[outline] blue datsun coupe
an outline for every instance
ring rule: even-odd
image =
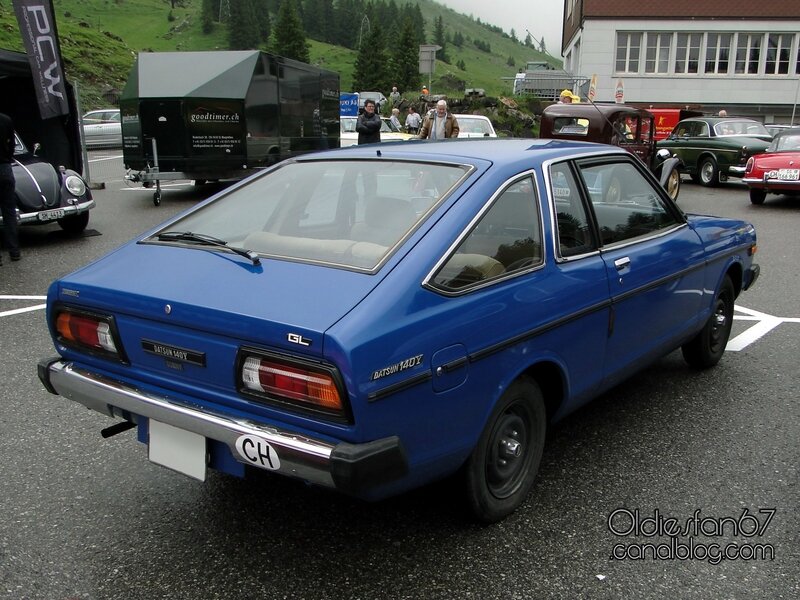
[[[103,432],[106,436],[134,426],[154,462],[203,480],[209,468],[243,476],[248,465],[369,499],[385,497],[458,472],[470,510],[483,521],[501,520],[525,500],[538,469],[548,425],[677,347],[692,367],[711,367],[722,357],[731,329],[735,298],[757,280],[756,234],[750,223],[682,213],[639,159],[618,148],[587,143],[490,138],[372,145],[323,152],[284,162],[213,197],[84,268],[51,284],[46,315],[59,357],[41,361],[38,374],[49,391],[121,420]],[[608,186],[619,186],[614,202],[606,202]]]

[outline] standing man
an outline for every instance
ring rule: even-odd
[[[439,139],[454,138],[458,137],[459,131],[459,126],[455,116],[447,111],[447,104],[445,100],[439,100],[436,105],[436,109],[425,117],[419,136],[422,139]]]
[[[376,105],[373,99],[366,99],[364,105],[364,112],[358,116],[356,124],[356,130],[358,133],[358,145],[381,142],[380,133],[382,121],[380,117],[376,112]]]
[[[408,132],[414,134],[418,133],[421,122],[421,118],[419,114],[415,110],[413,106],[409,106],[408,110],[408,114],[405,120],[405,126]]]
[[[15,193],[15,181],[11,164],[13,160],[14,150],[14,128],[11,118],[0,112],[0,214],[3,218],[2,237],[3,244],[9,252],[12,261],[20,260],[21,256],[18,244]],[[0,253],[0,265],[2,260]]]
[[[393,107],[397,107],[400,102],[401,95],[399,92],[397,87],[393,86],[389,97]]]

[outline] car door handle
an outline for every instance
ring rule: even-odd
[[[620,271],[630,266],[631,261],[629,257],[624,257],[615,260],[614,263],[616,270]]]

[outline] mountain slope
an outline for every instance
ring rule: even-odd
[[[101,95],[107,90],[123,88],[137,51],[209,50],[226,49],[226,26],[217,24],[210,35],[202,34],[200,23],[200,0],[178,1],[173,9],[169,0],[55,0],[55,11],[67,77],[79,85],[84,110],[108,104]],[[510,93],[510,83],[501,77],[510,77],[529,60],[556,60],[529,48],[503,34],[449,8],[430,0],[407,0],[419,5],[426,22],[426,37],[431,40],[434,19],[442,15],[448,38],[458,31],[466,39],[461,49],[449,44],[447,48],[450,64],[437,61],[431,92],[454,94],[461,88],[482,88],[494,96]],[[309,39],[311,62],[340,73],[342,91],[351,89],[356,51]],[[23,47],[15,16],[9,2],[0,4],[0,48],[23,51]],[[481,51],[476,43],[491,48],[491,52]],[[462,60],[467,70],[456,67]]]

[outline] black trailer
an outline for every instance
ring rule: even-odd
[[[143,183],[147,188],[155,184],[154,203],[160,204],[160,181],[192,178],[196,182],[238,178],[292,156],[316,150],[339,147],[339,74],[303,63],[260,51],[191,52],[140,53],[120,98],[124,161],[130,181]]]

